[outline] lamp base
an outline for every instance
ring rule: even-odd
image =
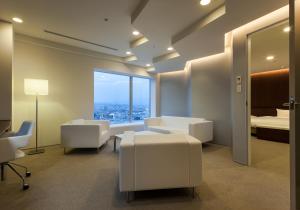
[[[35,150],[32,150],[26,154],[31,155],[32,155],[44,153],[46,151],[43,149],[33,149]]]

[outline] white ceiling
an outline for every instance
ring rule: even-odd
[[[270,70],[288,68],[289,66],[289,34],[282,31],[287,25],[288,27],[288,22],[286,21],[284,22],[266,29],[255,33],[250,36],[251,42],[251,72],[257,72],[268,71]],[[274,55],[275,59],[271,61],[266,61],[266,57],[270,55]]]
[[[131,49],[139,60],[128,63],[144,66],[147,63],[152,63],[155,57],[163,55],[167,53],[166,48],[172,44],[176,50],[181,56],[170,60],[163,60],[154,64],[156,72],[161,72],[179,70],[184,68],[186,61],[223,52],[224,50],[224,34],[236,28],[288,4],[288,0],[213,0],[209,6],[204,7],[199,4],[199,0],[87,0],[83,1],[53,0],[0,0],[0,19],[11,21],[12,17],[16,16],[20,17],[24,20],[24,24],[14,24],[16,32],[52,41],[92,50],[116,56],[125,57],[125,52],[130,49],[130,43],[135,37],[131,34],[134,29],[139,30],[150,41],[133,49]],[[225,2],[226,8],[226,14],[220,17],[214,21],[204,26],[188,32],[178,41],[174,41],[174,37],[188,27],[199,22],[217,8]],[[47,30],[95,43],[119,49],[116,51],[92,45],[45,33],[44,30]],[[134,14],[138,14],[134,19],[131,18]],[[144,7],[139,7],[143,3]],[[108,17],[108,21],[103,20]],[[137,13],[137,9],[141,10]]]
[[[167,49],[171,44],[171,40],[172,36],[178,33],[185,28],[191,24],[204,17],[223,3],[224,3],[224,0],[214,0],[208,7],[204,7],[199,4],[199,0],[150,0],[144,8],[141,14],[134,20],[133,25],[138,29],[149,39],[149,43],[144,44],[147,46],[140,46],[133,50],[139,59],[145,62],[151,63],[153,58],[168,53]],[[184,66],[186,62],[182,62],[182,66]]]
[[[132,32],[134,28],[131,24],[131,14],[139,2],[139,0],[89,0],[81,1],[59,0],[0,0],[0,18],[9,21],[15,16],[20,17],[24,20],[24,24],[14,24],[16,32],[52,41],[76,46],[113,55],[124,56],[126,51],[129,47],[129,42],[133,37]],[[118,49],[118,51],[111,50],[60,37],[45,33],[44,30],[52,31],[88,41]],[[108,22],[103,20],[108,17]]]

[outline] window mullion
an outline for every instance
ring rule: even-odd
[[[130,76],[129,89],[129,122],[132,122],[132,118],[133,104],[133,78],[134,77]]]

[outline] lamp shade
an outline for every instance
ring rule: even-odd
[[[48,95],[48,80],[30,79],[24,79],[24,91],[26,95]]]

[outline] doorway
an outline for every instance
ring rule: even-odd
[[[248,53],[249,57],[248,80],[248,115],[249,145],[250,161],[252,167],[271,173],[279,180],[283,195],[286,195],[286,200],[289,200],[290,182],[290,138],[289,99],[289,35],[290,31],[289,22],[286,20],[273,25],[248,35]]]

